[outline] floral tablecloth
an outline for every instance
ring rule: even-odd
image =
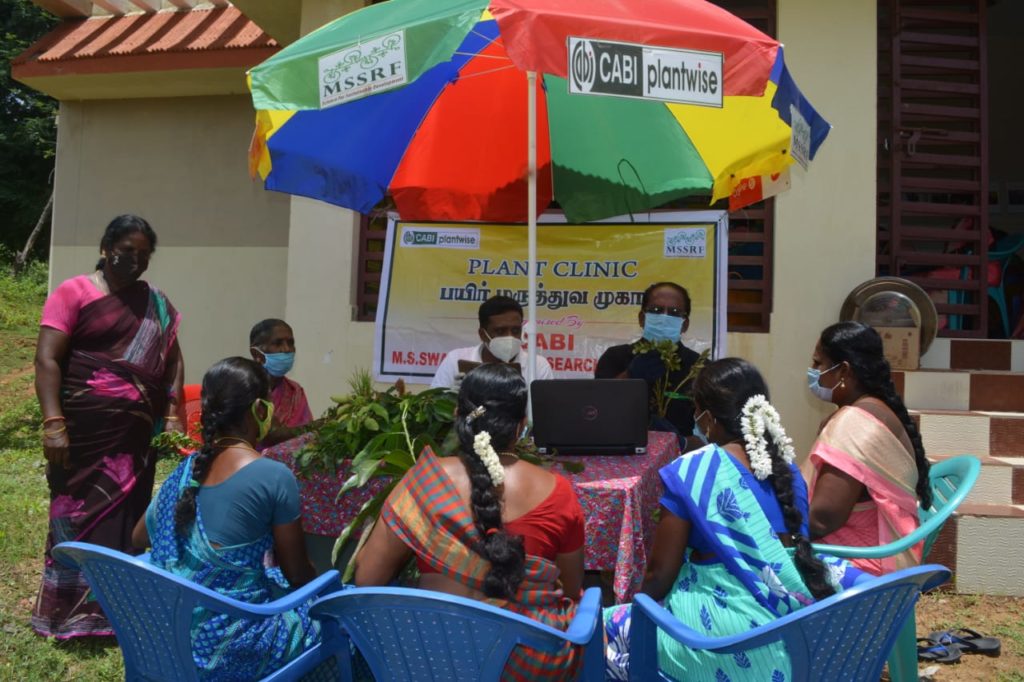
[[[585,565],[586,570],[614,570],[613,588],[618,602],[628,601],[640,587],[653,537],[654,515],[661,492],[658,470],[679,454],[678,441],[672,433],[650,432],[647,454],[639,456],[581,456],[559,458],[585,463],[583,472],[570,474],[563,469],[556,471],[569,478],[580,500],[584,515],[586,532]],[[384,485],[382,480],[375,481],[365,488],[351,491],[336,502],[338,491],[349,475],[349,467],[343,466],[333,475],[319,473],[298,477],[302,508],[302,525],[306,532],[319,535],[336,536],[367,500]],[[263,451],[266,456],[292,466],[292,456],[309,438],[308,434]]]

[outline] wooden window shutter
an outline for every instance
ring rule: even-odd
[[[727,330],[733,332],[769,332],[773,300],[772,294],[774,241],[773,237],[774,215],[774,199],[769,199],[729,215]],[[775,37],[777,30],[777,0],[711,0],[717,5],[743,19],[769,36]]]

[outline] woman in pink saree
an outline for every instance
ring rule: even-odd
[[[854,546],[875,546],[891,542],[912,532],[919,524],[917,503],[926,508],[932,506],[928,478],[929,465],[919,433],[893,383],[888,362],[884,358],[881,338],[873,328],[856,322],[842,322],[824,329],[814,351],[812,367],[808,371],[809,388],[816,396],[840,407],[825,420],[809,456],[814,469],[810,490],[810,529],[813,540],[831,544]],[[921,543],[899,554],[884,559],[852,559],[854,565],[876,576],[921,563]]]
[[[294,437],[306,431],[313,418],[304,390],[301,385],[285,376],[293,367],[296,349],[293,329],[283,320],[271,318],[259,322],[250,330],[250,351],[254,361],[262,365],[270,376],[271,382],[270,398],[274,406],[274,421],[270,432],[257,446],[263,449]]]
[[[40,634],[60,639],[91,635],[113,635],[113,631],[81,572],[55,562],[49,552],[55,544],[71,540],[88,542],[135,554],[130,534],[151,500],[157,455],[151,445],[153,436],[164,430],[181,431],[181,413],[178,407],[184,369],[177,338],[180,316],[161,291],[140,279],[156,246],[156,234],[144,219],[126,214],[111,221],[101,241],[102,257],[95,272],[67,280],[55,289],[44,304],[36,353],[36,390],[43,418],[43,443],[50,496],[49,528],[41,586],[32,615],[32,627]]]

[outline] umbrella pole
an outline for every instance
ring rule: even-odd
[[[535,378],[537,321],[536,312],[537,286],[537,241],[536,237],[537,193],[537,140],[536,117],[536,72],[527,71],[528,95],[528,264],[528,360],[526,375],[528,387]],[[532,422],[532,402],[529,416]]]

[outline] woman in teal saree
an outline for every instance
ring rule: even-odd
[[[744,360],[727,358],[708,364],[696,380],[694,391],[696,434],[710,442],[705,447],[684,455],[660,470],[664,491],[654,545],[641,591],[661,601],[682,622],[706,636],[730,635],[757,627],[853,584],[861,574],[841,560],[813,555],[807,533],[807,489],[793,461],[793,449],[768,398],[767,387],[758,370]],[[674,678],[690,680],[786,682],[791,670],[783,650],[772,646],[734,655],[710,654],[689,649],[658,632],[659,667]],[[608,678],[627,679],[630,604],[606,609]]]
[[[203,447],[185,459],[169,476],[132,536],[138,547],[152,546],[150,561],[155,565],[232,598],[255,604],[270,602],[283,590],[301,586],[316,576],[307,556],[299,516],[298,488],[293,473],[281,463],[264,458],[250,445],[264,437],[272,420],[268,375],[257,363],[237,356],[217,363],[204,376],[202,394]],[[319,627],[308,616],[309,603],[294,610],[264,619],[246,619],[195,608],[192,620],[192,654],[201,680],[250,680],[262,678],[285,665],[319,640]]]

